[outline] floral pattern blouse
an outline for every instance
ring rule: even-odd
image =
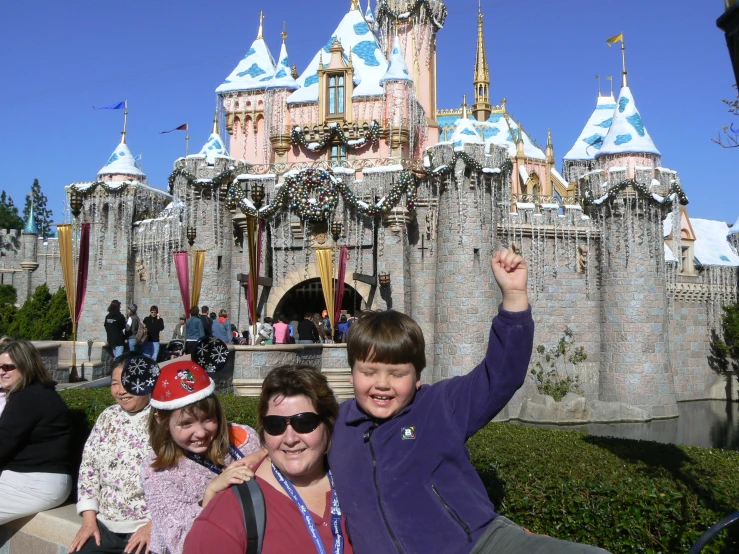
[[[117,404],[106,409],[99,417],[85,445],[79,475],[77,513],[91,510],[97,512],[97,518],[114,533],[131,533],[149,521],[150,517],[140,478],[140,469],[149,451],[148,423],[150,407],[131,415]]]

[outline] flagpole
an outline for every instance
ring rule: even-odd
[[[186,123],[186,134],[185,138],[186,142],[186,152],[185,157],[189,156],[188,155],[189,141],[189,123],[190,122]]]
[[[127,100],[125,100],[124,103],[124,122],[122,136],[122,143],[126,144],[127,123],[128,107]]]
[[[625,55],[625,42],[623,32],[621,34],[621,40],[622,62],[623,67],[622,76],[622,87],[628,87],[627,74]]]

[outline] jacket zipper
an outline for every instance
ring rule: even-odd
[[[403,551],[399,542],[396,536],[391,528],[382,503],[380,491],[377,479],[377,462],[372,441],[372,437],[373,431],[377,428],[377,424],[373,424],[373,426],[367,431],[366,436],[369,443],[373,466],[373,475],[375,490],[379,507],[381,512],[384,523],[388,532],[392,539],[399,554],[403,554]]]
[[[440,501],[451,517],[457,522],[467,535],[468,542],[472,543],[472,538],[471,531],[469,527],[461,518],[458,514],[443,498],[434,484],[431,484],[431,488],[434,493]]]

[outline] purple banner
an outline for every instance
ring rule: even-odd
[[[85,223],[81,224],[80,247],[79,253],[75,303],[75,310],[73,322],[78,323],[81,316],[86,297],[88,276],[90,241],[90,223]]]
[[[174,261],[182,300],[186,318],[190,318],[190,293],[188,261],[188,253],[183,251],[174,252]]]

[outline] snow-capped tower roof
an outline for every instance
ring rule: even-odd
[[[344,51],[343,55],[348,59],[351,52],[354,71],[354,87],[353,98],[363,97],[382,96],[384,92],[380,82],[388,68],[388,62],[384,55],[375,35],[370,28],[364,16],[356,3],[352,3],[351,9],[344,17],[324,47],[317,53],[297,80],[301,88],[292,94],[287,101],[289,104],[310,103],[317,102],[319,93],[318,88],[318,76],[317,72],[321,59],[325,58],[324,62],[328,60],[331,46],[335,40],[341,43]]]
[[[642,120],[629,87],[625,84],[620,92],[616,107],[614,110],[612,123],[600,149],[595,156],[597,158],[603,155],[629,153],[645,153],[657,155],[661,155],[651,138]]]
[[[408,81],[412,82],[401,47],[399,39],[396,35],[393,48],[390,55],[389,66],[387,71],[380,81],[380,85],[384,85],[385,82],[392,81]]]
[[[729,231],[729,235],[739,233],[739,217]]]
[[[611,95],[605,96],[599,95],[596,107],[586,124],[583,130],[575,143],[568,153],[564,156],[564,160],[593,160],[596,154],[601,147],[613,120],[613,113],[617,106],[615,98]]]
[[[485,144],[485,142],[476,129],[473,123],[473,121],[468,118],[468,112],[466,96],[465,94],[463,105],[463,112],[462,116],[455,124],[455,129],[452,138],[455,150],[461,150],[464,144]]]
[[[24,234],[30,234],[39,235],[40,231],[38,225],[34,216],[33,203],[31,204],[32,208],[29,211],[28,217],[23,231]]]
[[[495,145],[503,147],[507,149],[511,157],[517,155],[517,145],[520,139],[523,143],[524,155],[529,158],[541,160],[547,160],[546,155],[531,139],[518,123],[507,113],[492,113],[488,121],[477,124],[482,130],[486,145]]]
[[[301,87],[293,77],[290,67],[285,41],[287,37],[287,33],[283,31],[282,36],[283,40],[279,60],[276,68],[276,72],[267,85],[266,89],[279,89],[296,90]]]
[[[214,118],[212,131],[207,141],[197,156],[206,158],[207,163],[210,165],[214,165],[216,157],[224,157],[228,158],[229,154],[221,137],[218,130],[217,112]]]
[[[118,175],[129,176],[141,181],[146,181],[146,174],[140,169],[135,159],[125,141],[125,134],[124,138],[111,155],[102,169],[98,172],[98,176],[113,175]]]
[[[263,14],[260,12],[260,23],[258,36],[237,66],[220,86],[216,89],[216,93],[221,93],[237,91],[245,91],[265,88],[275,74],[275,61],[263,37]]]

